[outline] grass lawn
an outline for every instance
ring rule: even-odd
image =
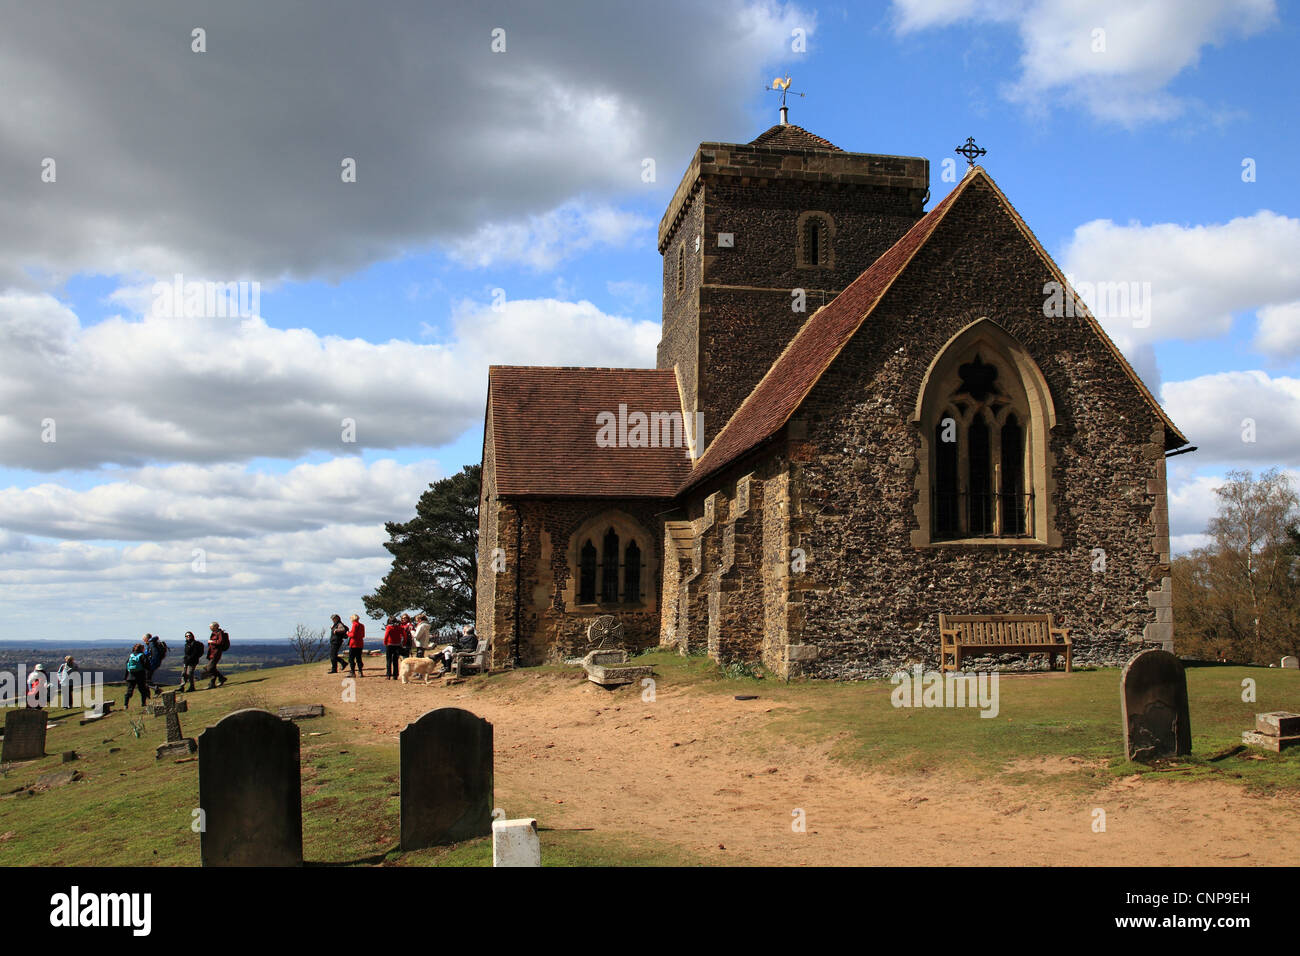
[[[659,688],[699,695],[755,694],[773,711],[756,744],[783,739],[830,748],[832,756],[853,766],[899,774],[941,772],[1056,788],[1096,789],[1123,775],[1146,772],[1171,781],[1210,775],[1261,791],[1300,790],[1300,749],[1277,755],[1251,750],[1215,760],[1208,759],[1240,743],[1240,732],[1253,727],[1255,712],[1300,709],[1300,673],[1265,668],[1188,667],[1194,755],[1150,768],[1123,760],[1118,669],[1001,675],[998,716],[982,719],[977,709],[892,707],[890,682],[789,682],[745,676],[729,677],[710,661],[651,651],[636,662],[653,664]],[[138,708],[84,727],[76,724],[81,712],[54,711],[47,749],[55,756],[0,768],[0,865],[199,865],[199,836],[190,829],[197,802],[197,762],[155,761],[154,748],[164,737],[163,719],[145,716]],[[398,749],[395,739],[365,735],[332,708],[325,717],[301,722],[304,849],[309,864],[490,866],[490,839],[404,854],[399,851]],[[631,833],[542,830],[543,858],[548,865],[701,865],[690,852]],[[182,724],[193,737],[234,709],[298,703],[282,685],[299,668],[282,668],[237,674],[222,691],[192,693]],[[463,685],[469,696],[525,693],[542,668],[472,679]],[[43,792],[16,793],[43,774],[66,768],[80,771],[85,780]],[[1256,681],[1256,703],[1242,702],[1242,681]],[[1071,759],[1073,763],[1044,775],[1039,763]],[[81,759],[64,766],[57,753],[75,748]],[[144,722],[141,737],[132,733],[132,722]],[[122,688],[108,688],[120,703]]]

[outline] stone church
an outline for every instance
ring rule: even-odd
[[[928,159],[848,152],[782,118],[748,144],[704,143],[696,150],[657,230],[663,269],[662,335],[655,369],[492,367],[489,374],[482,467],[477,625],[497,667],[535,664],[585,654],[588,626],[600,615],[615,615],[633,647],[660,645],[726,662],[757,662],[778,675],[846,679],[880,676],[910,665],[939,666],[939,614],[1047,613],[1070,631],[1078,663],[1119,664],[1144,645],[1173,648],[1165,456],[1188,442],[1068,285],[1063,275],[987,171],[977,165],[930,211]],[[1063,289],[1073,309],[1047,308]]]

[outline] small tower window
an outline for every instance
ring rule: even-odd
[[[684,245],[679,247],[677,261],[677,294],[680,295],[685,291],[685,275],[684,252]]]
[[[820,212],[807,212],[800,216],[798,222],[798,266],[806,268],[831,268],[834,264],[833,248],[834,228],[833,221],[828,214]]]

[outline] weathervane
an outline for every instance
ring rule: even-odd
[[[968,137],[964,145],[957,147],[954,151],[964,156],[967,160],[968,166],[973,167],[975,159],[980,156],[986,155],[987,151],[976,145],[973,137]]]
[[[791,77],[787,74],[783,79],[779,77],[773,78],[772,85],[764,89],[770,91],[779,92],[781,96],[780,117],[781,125],[788,125],[788,108],[786,102],[787,95],[793,95],[804,97],[804,93],[790,90]]]

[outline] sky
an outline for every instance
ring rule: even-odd
[[[480,460],[488,364],[654,366],[661,313],[657,224],[699,141],[747,142],[777,121],[773,76],[793,76],[790,120],[850,151],[930,158],[932,206],[951,189],[965,162],[952,151],[970,135],[989,152],[981,160],[1198,451],[1169,460],[1173,550],[1200,546],[1226,471],[1284,467],[1300,482],[1300,198],[1297,181],[1300,9],[1270,0],[901,0],[847,5],[767,2],[345,3],[317,0],[0,4],[0,565],[0,640],[127,640],[151,630],[169,639],[219,619],[234,639],[270,639],[356,611],[389,567],[382,522],[408,519],[427,484]],[[191,300],[188,289],[241,290],[243,298]],[[1133,289],[1128,308],[1091,287]]]

